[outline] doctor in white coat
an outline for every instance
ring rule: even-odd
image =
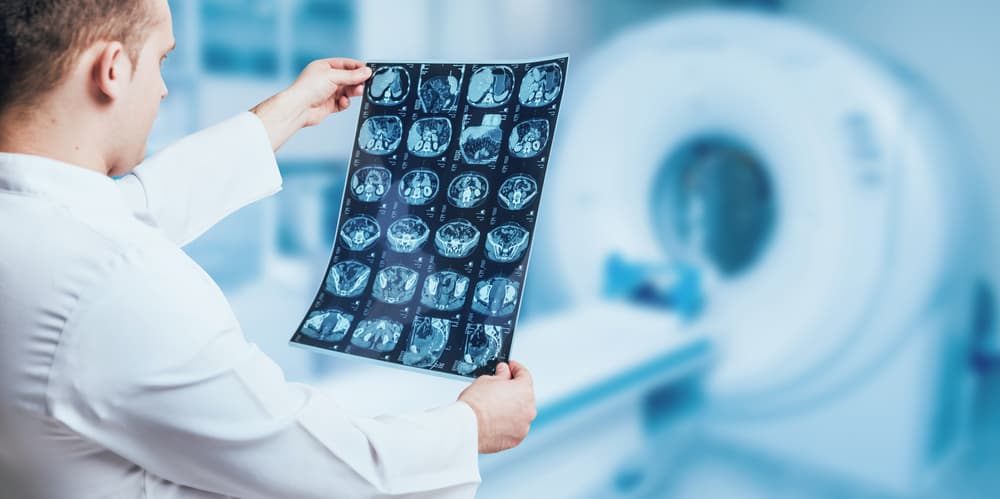
[[[277,366],[244,338],[219,287],[179,249],[232,211],[280,189],[281,181],[273,153],[291,134],[347,107],[371,72],[363,63],[345,59],[320,60],[309,65],[291,87],[247,112],[183,140],[142,163],[146,139],[166,88],[158,69],[174,43],[167,0],[0,0],[0,219],[0,473],[1,497],[106,498],[256,498],[473,497],[479,483],[478,454],[509,449],[524,439],[535,414],[531,375],[515,361],[472,383],[454,403],[431,411],[370,419],[350,415],[350,402],[308,386],[288,383]]]

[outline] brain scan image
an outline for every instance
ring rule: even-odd
[[[353,334],[351,340],[351,344],[358,347],[385,353],[391,351],[395,348],[404,326],[399,322],[383,318],[360,321]]]
[[[355,260],[347,260],[339,263],[332,266],[328,275],[326,283],[326,290],[333,295],[343,297],[357,297],[363,292],[369,280],[371,269],[367,266]]]
[[[370,166],[359,169],[351,176],[349,189],[352,196],[356,199],[363,202],[372,202],[379,201],[389,189],[391,185],[392,174],[387,168],[376,166]]]
[[[487,234],[486,247],[486,251],[487,257],[491,260],[502,263],[507,263],[515,261],[521,257],[528,246],[529,240],[529,231],[517,223],[509,222],[498,227],[492,230]]]
[[[411,154],[420,157],[435,157],[444,153],[450,144],[452,129],[450,120],[443,118],[432,117],[420,119],[414,122],[409,131],[407,142],[407,147]]]
[[[496,317],[509,315],[513,312],[517,304],[520,284],[504,277],[495,277],[477,283],[473,299],[472,310],[481,314]]]
[[[379,224],[373,217],[366,215],[360,215],[351,218],[345,221],[341,229],[340,234],[341,240],[346,247],[353,251],[364,251],[373,245],[382,233]]]
[[[512,131],[509,143],[509,150],[512,155],[519,158],[528,158],[536,156],[544,149],[547,144],[549,136],[549,124],[547,120],[543,119],[534,119],[517,124]]]
[[[414,321],[408,344],[401,359],[404,364],[415,367],[430,367],[438,361],[447,344],[450,335],[451,323],[445,319],[425,317],[417,317]]]
[[[375,71],[371,79],[371,83],[368,90],[368,97],[371,102],[385,106],[394,106],[403,102],[406,98],[408,94],[410,85],[410,77],[406,69],[401,66],[387,66],[379,68]]]
[[[416,271],[402,266],[390,266],[378,272],[375,278],[373,286],[373,297],[378,300],[390,304],[397,304],[407,302],[411,300],[418,283],[419,275]]]
[[[313,311],[305,321],[301,330],[302,334],[321,341],[334,342],[338,342],[344,339],[350,329],[354,316],[336,309]]]
[[[421,304],[439,311],[454,311],[460,309],[465,303],[470,282],[469,278],[452,271],[440,271],[429,275],[425,278],[421,296]]]
[[[489,192],[489,183],[486,177],[477,173],[464,173],[454,178],[448,187],[447,196],[449,203],[458,208],[473,208],[478,206],[486,200]]]
[[[536,181],[531,176],[525,175],[516,175],[509,178],[502,183],[498,193],[498,201],[503,208],[514,211],[523,209],[529,205],[534,199],[538,192],[538,186]]]
[[[480,239],[480,232],[473,224],[466,220],[462,219],[457,219],[441,226],[435,234],[435,245],[439,254],[442,256],[452,258],[464,258],[470,255],[477,245]]]
[[[473,165],[493,164],[498,158],[502,145],[502,137],[503,133],[500,127],[502,116],[498,115],[485,115],[481,125],[465,127],[460,137],[459,146],[464,162]]]
[[[562,71],[558,64],[552,63],[534,67],[526,73],[523,78],[519,94],[519,102],[528,107],[540,107],[545,106],[553,102],[559,94],[562,87],[563,77]]]
[[[459,78],[453,75],[446,76],[434,76],[422,82],[419,91],[419,102],[420,110],[426,113],[439,113],[451,111],[455,109],[459,98],[460,84]]]
[[[394,153],[402,139],[402,123],[399,117],[393,116],[373,116],[364,121],[359,133],[358,144],[363,151],[373,155],[386,155]]]
[[[467,98],[468,104],[482,108],[488,108],[499,107],[508,101],[512,93],[514,85],[514,74],[510,67],[504,66],[485,66],[476,70],[471,77]]]
[[[428,240],[430,231],[426,223],[418,217],[414,216],[407,216],[397,220],[390,225],[387,230],[387,241],[390,248],[394,251],[402,253],[411,253],[417,250]]]
[[[456,363],[456,371],[466,375],[484,366],[491,361],[496,359],[500,351],[504,335],[509,334],[509,329],[498,326],[481,324],[470,324],[468,328],[464,354],[461,360]]]
[[[403,176],[399,184],[399,194],[407,204],[415,206],[420,206],[428,204],[436,197],[439,187],[439,177],[435,172],[423,169],[417,169],[409,172]]]

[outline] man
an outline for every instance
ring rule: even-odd
[[[535,413],[530,374],[515,361],[475,381],[450,405],[426,412],[371,419],[351,416],[330,394],[285,381],[279,367],[246,341],[222,294],[208,276],[179,249],[232,211],[281,188],[273,153],[292,134],[348,107],[371,72],[362,63],[342,58],[312,62],[291,87],[243,114],[183,140],[141,164],[146,138],[167,90],[158,69],[174,44],[167,0],[0,0],[0,277],[0,476],[15,476],[29,489],[13,492],[11,481],[0,484],[1,496],[159,498],[259,497],[263,498],[472,497],[479,483],[477,453],[497,452],[517,445],[526,435]]]

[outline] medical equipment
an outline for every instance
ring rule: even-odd
[[[924,484],[960,445],[971,380],[965,364],[978,258],[971,234],[980,222],[973,170],[957,148],[945,114],[913,78],[805,26],[760,14],[714,13],[671,19],[628,34],[597,55],[580,77],[590,86],[572,99],[553,174],[551,227],[567,282],[580,308],[591,307],[610,277],[598,271],[614,253],[636,261],[676,260],[695,266],[702,274],[705,309],[682,329],[708,334],[718,356],[704,383],[705,408],[699,415],[707,432],[778,457],[888,491],[905,491]],[[638,114],[625,105],[634,92],[606,93],[623,79],[646,81],[644,111]],[[626,182],[607,182],[610,164],[622,165]],[[620,326],[643,327],[638,320]]]

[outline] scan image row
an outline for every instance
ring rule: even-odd
[[[392,188],[392,172],[387,168],[379,166],[367,166],[357,170],[349,179],[349,193],[356,200],[367,203],[381,201]],[[458,208],[476,208],[486,201],[490,193],[490,181],[483,175],[471,171],[457,176],[449,183],[446,192],[446,197],[449,204]],[[440,178],[434,171],[426,169],[415,169],[403,175],[397,187],[399,196],[410,206],[423,206],[432,202],[439,195]],[[501,184],[497,193],[498,204],[507,210],[516,211],[524,209],[534,201],[539,191],[538,183],[531,175],[517,174],[506,179]]]
[[[519,260],[528,247],[531,233],[517,222],[507,222],[489,231],[486,237],[485,253],[488,259],[500,263],[509,263]],[[449,258],[466,258],[475,250],[481,238],[480,230],[466,219],[455,219],[441,226],[436,232],[433,239],[435,248],[439,255]],[[400,218],[392,222],[385,231],[386,244],[390,250],[400,253],[412,253],[422,248],[429,241],[430,229],[420,217],[411,215]],[[350,251],[361,252],[372,248],[382,235],[381,226],[375,218],[368,215],[357,215],[348,219],[343,223],[339,234],[341,243]]]
[[[387,318],[367,319],[354,324],[354,316],[336,308],[311,312],[301,330],[302,334],[320,341],[335,343],[342,342],[350,335],[350,345],[382,353],[392,352],[400,340],[404,326],[399,322]],[[419,316],[414,319],[408,342],[401,359],[404,364],[414,367],[430,367],[438,362],[453,333],[454,323],[445,319]],[[510,334],[510,329],[500,326],[474,323],[467,326],[462,358],[452,368],[463,374],[468,374],[496,359],[503,344],[504,337]]]
[[[472,73],[466,100],[470,105],[481,108],[495,108],[507,104],[513,93],[515,85],[515,73],[508,65],[482,66]],[[563,72],[558,64],[550,63],[533,67],[524,75],[518,96],[519,103],[528,107],[541,107],[551,104],[562,90]],[[456,70],[449,74],[432,76],[419,83],[417,108],[424,113],[437,113],[453,111],[457,108],[461,86],[461,72]],[[397,106],[406,100],[410,91],[411,79],[406,67],[395,65],[381,67],[375,70],[367,92],[368,101],[381,106]]]
[[[420,303],[429,308],[440,311],[457,311],[465,305],[470,289],[470,278],[450,270],[443,270],[431,274],[424,278],[420,296]],[[477,282],[472,294],[472,310],[483,315],[494,317],[507,316],[513,312],[518,302],[521,284],[505,277],[497,276]],[[400,265],[394,265],[376,272],[371,295],[380,302],[392,305],[406,304],[413,300],[420,280],[418,271]],[[362,295],[371,277],[373,269],[357,260],[346,260],[331,266],[324,288],[332,295],[344,298],[354,298]]]
[[[494,163],[498,158],[502,148],[502,115],[484,115],[481,124],[466,127],[459,138],[459,148],[463,159],[467,164],[481,165]],[[431,117],[416,120],[410,127],[406,142],[408,151],[417,157],[430,158],[439,156],[445,152],[451,143],[453,131],[451,121],[445,118]],[[368,154],[382,156],[395,153],[402,141],[403,124],[399,116],[379,115],[367,118],[363,123],[358,136],[358,146]],[[535,157],[543,150],[549,141],[550,131],[549,121],[545,119],[530,119],[514,125],[507,147],[512,156],[523,159]]]

